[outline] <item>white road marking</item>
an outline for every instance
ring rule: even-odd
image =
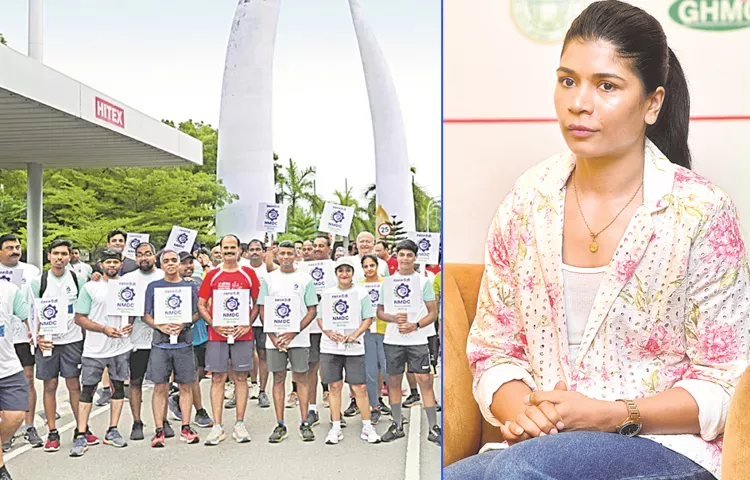
[[[420,449],[421,427],[421,412],[422,410],[420,405],[415,405],[410,408],[410,415],[408,432],[407,437],[406,462],[404,480],[420,480]]]

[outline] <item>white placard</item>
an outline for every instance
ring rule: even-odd
[[[66,295],[58,297],[47,297],[39,299],[34,299],[36,318],[38,323],[29,326],[37,331],[36,325],[38,325],[38,335],[45,336],[66,334],[68,325],[68,306],[69,300]]]
[[[335,275],[333,260],[328,259],[308,262],[305,262],[305,268],[308,270],[314,286],[316,293],[320,294],[325,290],[334,286],[337,285],[337,279]]]
[[[21,288],[23,281],[24,270],[22,268],[12,269],[4,268],[0,268],[0,281],[7,281]]]
[[[178,226],[173,226],[167,243],[165,249],[173,250],[177,253],[184,251],[191,253],[190,250],[197,237],[197,231]]]
[[[414,232],[407,232],[407,238],[413,241],[417,244],[418,250],[416,258],[416,263],[426,265],[434,265],[439,263],[440,239],[440,233]]]
[[[378,282],[376,283],[365,283],[363,286],[365,291],[368,295],[372,306],[373,312],[377,312],[377,307],[379,302],[380,292],[383,283]],[[370,329],[370,333],[377,333],[377,324],[376,320],[377,316],[376,315],[372,322]]]
[[[136,258],[136,248],[142,243],[148,242],[150,238],[150,234],[134,233],[127,233],[126,244],[124,254],[124,256],[134,259]]]
[[[323,307],[322,317],[323,319],[323,328],[326,330],[335,330],[358,329],[361,323],[360,306],[360,300],[355,290],[354,292],[327,293],[323,295],[322,303]]]
[[[272,203],[259,203],[256,228],[261,231],[271,233],[283,233],[286,231],[287,211],[287,206],[282,204]]]
[[[249,326],[250,300],[250,292],[247,288],[237,290],[214,290],[212,299],[213,321],[213,326]]]
[[[326,202],[321,216],[318,230],[324,232],[331,233],[348,237],[354,214],[354,207],[348,207]]]
[[[189,287],[170,287],[166,288],[154,288],[154,324],[177,324],[192,323],[193,308],[192,301],[192,289]]]
[[[383,287],[384,295],[383,302],[386,313],[393,314],[400,312],[416,313],[420,311],[423,305],[421,286],[418,277],[410,276],[408,277],[385,277]],[[410,322],[412,317],[417,318],[413,315],[410,315]]]
[[[145,289],[146,285],[140,284],[133,280],[110,280],[107,298],[107,315],[116,316],[116,315],[127,316],[143,316],[145,304]]]
[[[297,296],[277,296],[275,297],[266,297],[264,308],[264,332],[282,333],[289,332],[299,332],[302,319],[300,315],[300,298]]]

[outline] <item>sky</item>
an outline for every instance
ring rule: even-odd
[[[44,23],[44,63],[63,73],[157,119],[204,121],[217,128],[226,48],[237,0],[131,0],[118,2],[95,0],[46,0]],[[345,179],[358,197],[368,184],[375,183],[375,165],[370,114],[362,67],[347,0],[282,0],[274,58],[274,150],[285,163],[291,156],[299,165],[317,167],[317,193],[330,200],[335,189],[343,191]],[[375,34],[389,64],[404,117],[409,158],[417,170],[416,180],[434,197],[440,194],[441,158],[441,16],[439,0],[360,0],[367,22]],[[0,30],[11,48],[27,53],[28,0],[0,0]]]

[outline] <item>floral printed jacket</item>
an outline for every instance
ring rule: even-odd
[[[487,370],[498,365],[515,365],[529,373],[531,387],[550,391],[561,378],[573,389],[595,399],[643,398],[665,391],[686,378],[717,384],[731,396],[748,363],[750,332],[750,270],[734,206],[725,193],[700,176],[669,161],[650,140],[645,141],[644,203],[635,213],[612,258],[590,314],[577,358],[569,358],[561,269],[563,215],[567,181],[576,163],[571,153],[557,155],[524,173],[500,206],[488,234],[485,269],[475,319],[469,337],[467,352],[476,388]],[[722,436],[708,442],[697,435],[655,435],[646,437],[684,455],[720,477]]]

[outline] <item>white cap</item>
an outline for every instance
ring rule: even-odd
[[[340,258],[336,261],[334,271],[336,271],[340,266],[345,265],[351,267],[353,271],[355,269],[354,264],[352,258],[348,256],[345,256]]]

